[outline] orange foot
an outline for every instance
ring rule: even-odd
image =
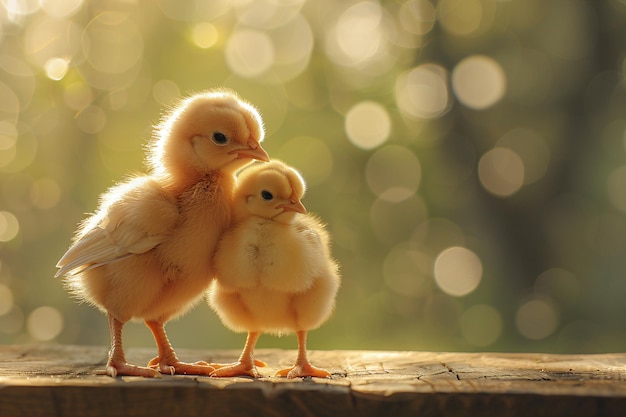
[[[222,364],[216,363],[211,363],[201,362],[203,363],[214,368],[214,369],[218,369],[229,366],[237,364],[237,363]],[[256,359],[254,361],[254,365],[257,367],[268,367],[267,363],[263,361]]]
[[[148,367],[154,369],[158,369],[161,373],[173,375],[177,374],[182,375],[199,375],[210,376],[215,369],[206,362],[202,361],[191,363],[180,362],[178,359],[170,360],[161,359],[161,357],[155,357],[148,363]]]
[[[278,371],[275,375],[277,377],[284,377],[291,378],[311,376],[312,377],[326,378],[330,378],[331,374],[327,371],[323,369],[312,366],[309,362],[304,364],[297,364],[289,368]]]
[[[137,376],[154,378],[155,377],[160,377],[161,375],[158,370],[153,369],[149,368],[141,367],[123,362],[113,360],[109,360],[106,366],[106,374],[113,377],[120,376]]]
[[[257,379],[260,375],[256,369],[257,364],[262,367],[267,366],[264,362],[255,360],[253,363],[239,361],[231,364],[211,364],[215,369],[210,376],[217,377],[250,376]]]

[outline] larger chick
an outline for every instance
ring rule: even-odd
[[[59,270],[55,276],[66,275],[65,282],[68,288],[81,299],[96,306],[107,314],[110,326],[111,348],[106,368],[107,375],[157,376],[159,372],[172,373],[208,374],[212,368],[198,364],[187,364],[179,361],[166,335],[164,323],[184,313],[201,298],[212,277],[211,264],[207,260],[215,248],[220,234],[229,225],[235,172],[255,159],[267,161],[269,157],[260,145],[264,135],[262,119],[255,108],[228,90],[211,90],[191,96],[165,116],[155,130],[148,157],[149,174],[132,178],[113,187],[101,196],[96,213],[83,221],[77,231],[72,245],[58,263]],[[142,319],[151,330],[158,348],[158,356],[149,363],[149,367],[140,367],[126,363],[122,340],[122,327],[130,319]]]
[[[207,300],[226,326],[235,331],[248,331],[248,337],[242,353],[237,363],[217,366],[213,376],[257,375],[254,358],[254,349],[261,332],[281,333],[295,331],[298,339],[298,357],[293,367],[279,371],[276,375],[291,377],[307,376],[330,377],[328,372],[311,365],[307,357],[306,340],[308,331],[316,328],[328,319],[334,307],[336,294],[340,283],[337,263],[332,259],[329,248],[329,237],[321,221],[307,213],[300,200],[305,192],[304,179],[292,168],[276,160],[266,164],[259,164],[246,169],[240,174],[234,196],[233,225],[222,237],[214,255],[216,280],[211,283]]]

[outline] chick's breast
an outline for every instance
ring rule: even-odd
[[[326,256],[327,250],[324,246],[326,240],[325,231],[321,234],[306,222],[287,225],[252,216],[225,234],[215,254],[217,280],[213,283],[209,292],[209,303],[228,327],[238,331],[258,331],[277,332],[312,329],[319,326],[331,314],[339,281],[336,263]]]
[[[296,228],[258,217],[250,217],[234,228],[224,234],[215,255],[215,265],[218,280],[225,289],[239,290],[262,287],[279,292],[295,293],[302,292],[310,288],[315,277],[324,269],[322,241],[314,230],[304,227]]]

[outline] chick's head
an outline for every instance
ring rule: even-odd
[[[148,163],[154,172],[182,179],[205,174],[216,170],[231,174],[248,164],[254,159],[269,161],[269,156],[260,144],[264,138],[263,121],[258,111],[250,104],[242,100],[233,92],[226,90],[210,90],[192,96],[184,100],[167,115],[157,127],[152,144]]]
[[[239,175],[237,188],[235,192],[235,217],[241,219],[253,215],[287,224],[291,223],[298,213],[307,213],[301,201],[306,189],[305,183],[301,175],[294,169],[280,161],[273,160],[266,164],[258,164],[246,169]]]

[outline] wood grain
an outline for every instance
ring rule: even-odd
[[[312,351],[309,356],[314,364],[330,370],[334,376],[330,379],[309,378],[292,380],[271,377],[279,369],[291,365],[296,355],[295,350],[259,349],[256,357],[268,362],[269,368],[260,368],[261,378],[214,378],[190,376],[166,376],[156,379],[129,377],[112,378],[102,375],[108,348],[97,346],[22,345],[0,347],[0,416],[144,416],[167,415],[203,416],[207,415],[234,416],[246,415],[265,416],[583,416],[626,416],[626,354],[578,355],[353,351]],[[230,362],[238,356],[238,351],[178,350],[179,358],[188,361]],[[156,354],[153,349],[128,349],[128,360],[143,365]]]

